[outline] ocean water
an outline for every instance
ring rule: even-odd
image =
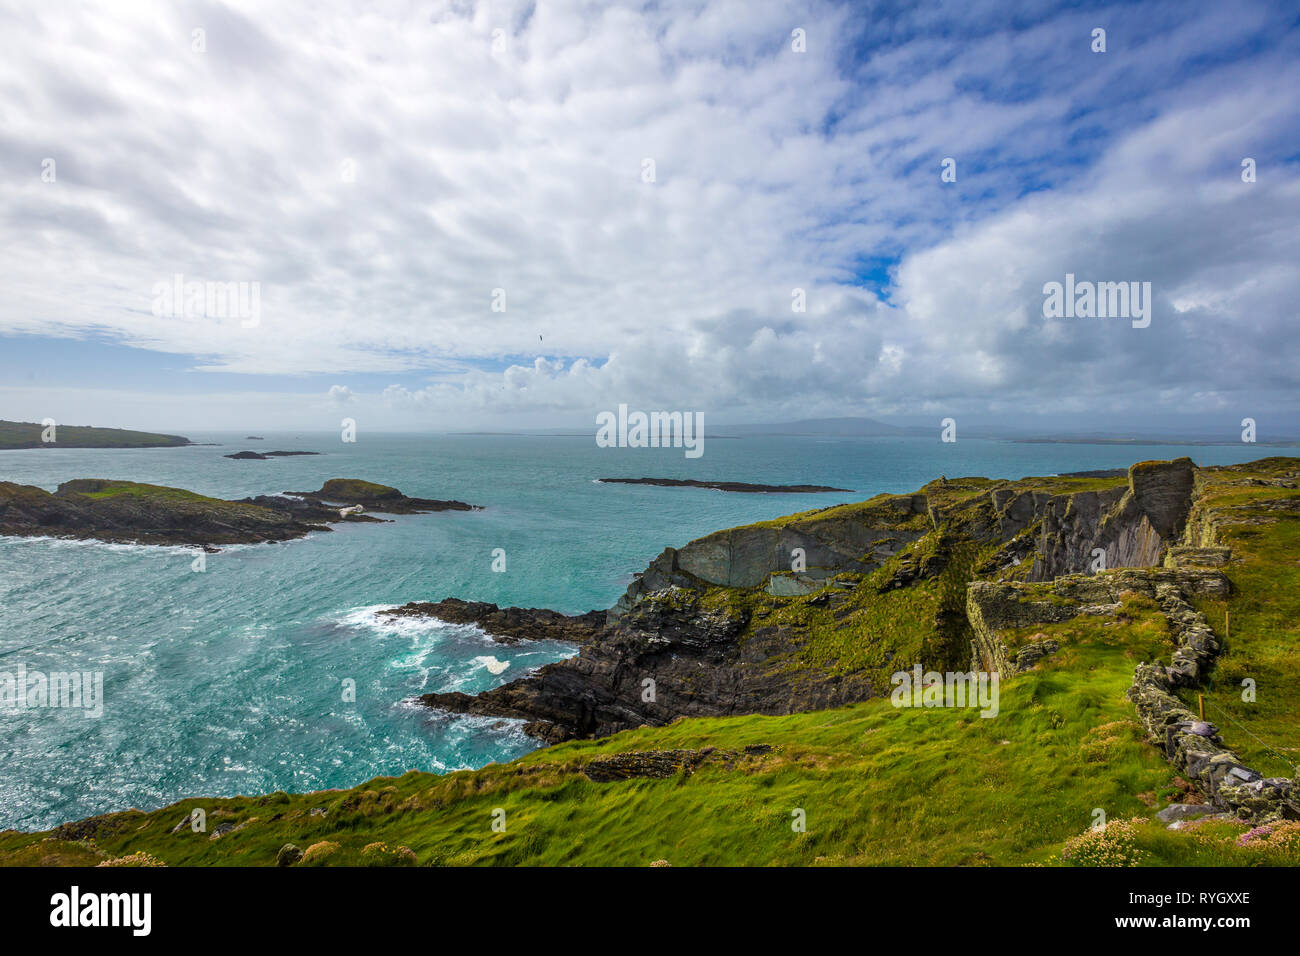
[[[412,769],[441,772],[513,758],[535,747],[516,721],[447,716],[409,702],[427,691],[488,689],[574,652],[561,644],[498,645],[474,628],[427,621],[382,622],[375,611],[410,601],[458,597],[573,612],[608,607],[658,552],[714,530],[886,492],[908,492],[941,474],[1009,477],[1126,466],[1136,460],[1189,455],[1200,464],[1237,463],[1273,453],[1250,445],[1205,447],[1032,444],[969,440],[762,437],[706,440],[704,457],[688,461],[680,449],[602,449],[585,437],[368,435],[349,445],[335,433],[266,433],[261,443],[228,434],[190,434],[214,447],[126,450],[38,449],[0,452],[0,479],[46,487],[77,477],[119,478],[176,486],[223,498],[314,489],[331,476],[362,478],[395,486],[412,496],[466,500],[486,510],[397,517],[390,523],[350,525],[289,543],[232,547],[207,557],[205,572],[191,570],[194,550],[0,537],[0,671],[98,671],[104,680],[103,716],[92,719],[73,709],[0,710],[0,828],[39,829],[84,816],[132,807],[150,809],[194,794],[220,796],[344,787]],[[852,494],[752,495],[699,490],[598,484],[596,478],[644,476],[834,485]],[[222,455],[243,449],[320,451],[321,456],[233,462]],[[492,571],[494,549],[505,549],[506,571]],[[356,702],[344,701],[344,680],[355,681]],[[509,664],[499,675],[488,669],[492,658]]]

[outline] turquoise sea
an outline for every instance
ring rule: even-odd
[[[1246,461],[1276,452],[1248,445],[1199,447],[1042,444],[909,438],[855,439],[798,437],[708,438],[702,458],[686,460],[681,449],[598,449],[592,437],[368,435],[352,445],[335,433],[265,433],[263,442],[246,442],[237,434],[189,434],[218,446],[147,450],[0,450],[0,479],[53,488],[76,477],[120,478],[177,486],[224,498],[314,489],[330,477],[357,477],[393,485],[412,496],[464,499],[486,510],[397,517],[392,524],[356,524],[286,544],[233,547],[207,557],[206,572],[191,571],[194,550],[0,537],[0,671],[103,671],[103,717],[89,720],[78,710],[0,710],[0,828],[37,829],[84,816],[132,807],[150,809],[192,795],[230,795],[343,787],[410,769],[445,771],[509,759],[535,747],[514,722],[443,715],[407,702],[417,693],[439,690],[481,691],[573,652],[559,644],[498,645],[471,627],[425,622],[379,623],[375,610],[409,601],[456,597],[574,612],[607,607],[660,550],[720,528],[887,492],[910,491],[941,474],[1009,477],[1126,466],[1136,460],[1189,455],[1201,465]],[[595,483],[602,476],[647,476],[831,485],[855,490],[849,495],[759,495]],[[221,456],[242,449],[320,451],[321,456],[235,462]],[[342,681],[356,681],[356,702],[343,701]],[[506,550],[506,571],[491,570],[496,548]],[[487,669],[491,656],[510,665],[498,676]]]

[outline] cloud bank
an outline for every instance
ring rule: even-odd
[[[961,413],[1294,409],[1299,198],[1296,40],[1281,6],[1180,3],[1076,9],[999,3],[933,6],[680,1],[651,4],[322,2],[292,9],[252,2],[11,7],[0,14],[0,153],[5,201],[0,207],[0,334],[44,337],[55,369],[61,340],[97,338],[182,357],[196,377],[234,374],[242,384],[222,407],[255,409],[277,423],[330,426],[339,409],[394,428],[580,421],[615,405],[701,409],[719,421],[861,413],[908,417]],[[1042,318],[1043,285],[1065,277],[1153,283],[1152,325]],[[251,327],[237,315],[155,315],[152,289],[178,275],[197,281],[258,283],[261,319]],[[152,392],[124,370],[120,385],[93,393],[61,385],[64,415],[136,414]],[[11,386],[0,393],[14,410],[54,404],[49,386]],[[327,376],[330,386],[265,388],[266,379]],[[1089,49],[1095,27],[1107,29],[1106,53]],[[1258,175],[1243,183],[1241,161],[1250,157]],[[940,178],[951,157],[957,180]]]

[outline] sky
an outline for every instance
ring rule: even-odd
[[[1297,369],[1300,280],[1300,12],[1293,2],[929,3],[662,0],[642,3],[530,2],[46,2],[5,0],[0,18],[0,418],[150,429],[337,429],[343,416],[380,431],[592,427],[598,412],[617,408],[698,411],[712,424],[858,415],[938,426],[941,418],[1039,428],[1198,422],[1236,434],[1244,416],[1275,432],[1300,433]],[[1120,317],[1044,317],[1045,283],[1077,281],[1151,283],[1148,326]],[[168,301],[176,283],[236,284],[244,298]]]

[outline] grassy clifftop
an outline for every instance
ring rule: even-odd
[[[1040,521],[1030,509],[998,529],[998,522],[1039,494],[1112,494],[1114,482],[1070,492],[1051,479],[988,484],[965,479],[927,488],[916,535],[871,570],[835,573],[809,595],[775,596],[765,587],[706,586],[703,604],[745,609],[751,620],[788,635],[790,651],[770,664],[793,672],[838,669],[880,680],[893,668],[968,665],[970,622],[956,606],[974,586],[1013,587],[1022,599],[1060,607],[1061,615],[994,615],[978,622],[1018,665],[1003,672],[996,717],[962,707],[898,708],[882,695],[847,707],[776,716],[699,717],[544,748],[514,762],[439,776],[415,771],[337,792],[183,801],[160,811],[111,814],[38,834],[0,833],[0,864],[85,864],[129,857],[185,865],[417,865],[524,864],[671,865],[1300,865],[1300,822],[1275,821],[1262,827],[1214,815],[1170,828],[1154,815],[1171,804],[1205,800],[1148,740],[1127,693],[1139,662],[1169,661],[1174,650],[1169,618],[1149,592],[1177,571],[1109,570],[1026,584],[1021,540],[1042,535]],[[1226,648],[1215,673],[1208,717],[1237,752],[1266,774],[1293,775],[1300,735],[1300,548],[1300,459],[1268,459],[1248,465],[1196,471],[1197,491],[1181,539],[1164,543],[1166,561],[1210,580],[1226,574],[1231,595],[1192,594]],[[194,809],[206,813],[205,831],[197,834],[186,822]],[[881,501],[799,516],[809,522]],[[1241,679],[1255,681],[1255,701],[1242,701]]]

